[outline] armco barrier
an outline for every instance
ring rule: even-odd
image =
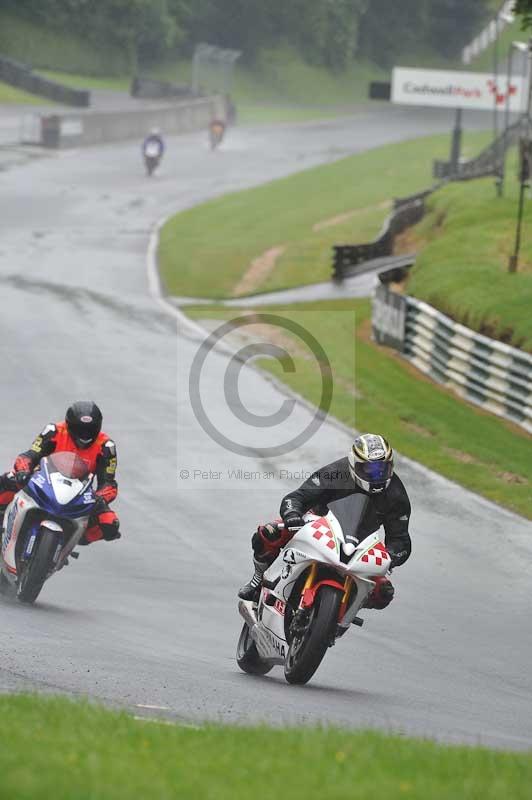
[[[43,118],[42,137],[41,142],[42,146],[65,148],[100,144],[136,138],[140,143],[154,125],[160,127],[165,134],[176,134],[206,129],[214,115],[225,119],[225,104],[222,97],[214,96],[167,105],[129,111],[113,112],[90,112],[75,115],[71,114],[55,115]]]
[[[484,177],[501,175],[504,157],[507,150],[518,142],[520,136],[525,132],[527,123],[525,114],[514,123],[476,157],[472,159],[458,162],[457,169],[453,172],[451,162],[439,160],[433,161],[433,177],[440,180],[459,181],[469,180]]]
[[[397,348],[421,371],[440,383],[451,388],[462,397],[495,414],[517,423],[532,433],[532,355],[477,333],[451,319],[424,302],[408,296],[402,297],[383,287],[378,287],[373,304],[373,334],[376,341]]]
[[[338,281],[364,271],[364,263],[392,255],[395,237],[407,228],[415,224],[421,220],[425,212],[425,199],[434,189],[429,189],[413,196],[394,200],[394,210],[386,220],[378,236],[373,242],[356,245],[333,245],[333,267],[332,274],[333,280]]]
[[[183,99],[197,97],[190,86],[174,84],[170,82],[162,81],[142,76],[136,76],[132,81],[130,89],[131,97],[153,99],[176,98]]]
[[[11,59],[0,56],[0,80],[13,86],[61,104],[79,107],[88,107],[90,103],[90,91],[80,90],[69,87],[35,74],[29,66],[22,64]]]

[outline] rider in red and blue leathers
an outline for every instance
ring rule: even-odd
[[[117,498],[118,488],[115,475],[117,466],[116,445],[101,429],[103,417],[100,410],[96,404],[91,401],[78,401],[70,406],[67,410],[64,421],[48,424],[36,438],[29,449],[17,456],[12,471],[0,476],[0,524],[2,523],[5,509],[17,491],[25,485],[43,457],[50,455],[54,452],[73,452],[86,462],[88,470],[96,476],[97,488],[95,492],[98,503],[89,520],[89,524],[80,544],[88,544],[103,539],[108,541],[120,538],[119,521],[115,512],[110,509],[109,504]]]

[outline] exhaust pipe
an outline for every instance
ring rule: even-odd
[[[253,628],[258,624],[258,620],[254,609],[252,601],[240,600],[238,606],[238,610],[240,614],[243,618],[246,623],[249,627],[251,632],[253,632]]]

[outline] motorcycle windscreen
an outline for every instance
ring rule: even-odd
[[[349,496],[329,503],[330,510],[334,513],[340,524],[345,537],[350,536],[359,539],[358,530],[360,524],[364,518],[368,507],[369,499],[367,495],[360,493],[356,493]]]
[[[60,451],[48,456],[46,460],[49,473],[59,472],[65,477],[70,479],[83,481],[89,476],[90,472],[88,463],[78,455],[72,452],[66,452]]]

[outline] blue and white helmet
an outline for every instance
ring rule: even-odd
[[[363,491],[370,494],[382,492],[389,486],[394,470],[393,451],[387,440],[381,435],[369,433],[365,433],[356,438],[348,455],[350,471],[354,481]]]

